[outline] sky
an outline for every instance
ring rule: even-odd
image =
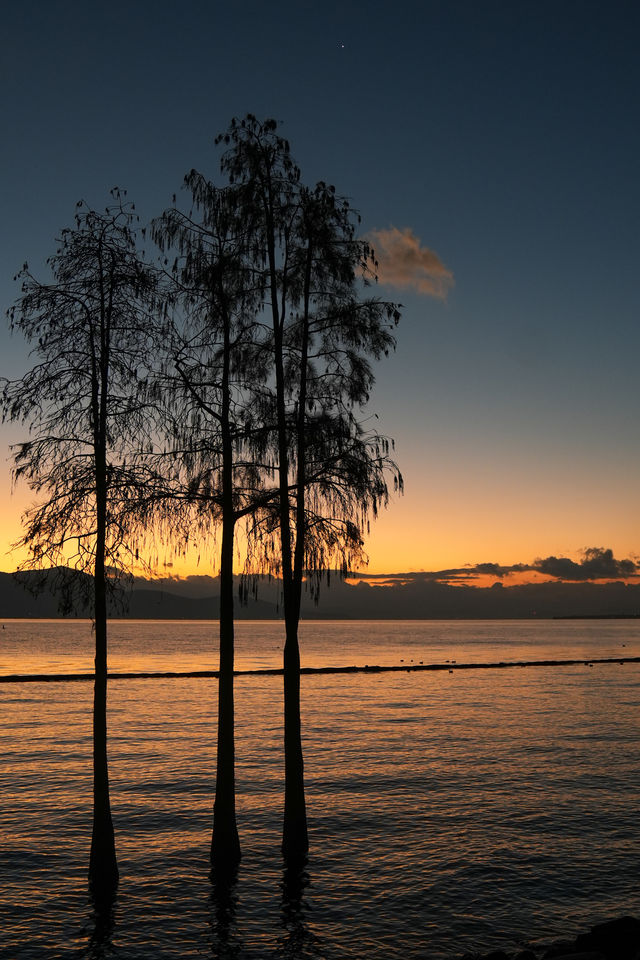
[[[509,567],[555,556],[580,563],[587,548],[609,549],[617,560],[640,555],[640,394],[638,390],[640,154],[640,7],[634,2],[527,2],[340,2],[220,3],[214,0],[25,3],[4,11],[0,87],[3,126],[0,273],[0,309],[3,314],[20,292],[12,278],[24,261],[42,278],[59,230],[71,222],[78,199],[102,209],[114,184],[126,189],[145,221],[163,210],[192,167],[218,176],[214,136],[247,112],[279,120],[307,181],[327,180],[361,212],[363,234],[372,237],[380,256],[380,297],[403,302],[397,350],[380,364],[369,408],[381,430],[393,438],[406,488],[376,523],[367,542],[371,573],[442,570],[491,563]],[[6,551],[20,533],[20,514],[31,498],[28,489],[11,490],[8,444],[25,436],[24,428],[4,424],[0,465],[0,569],[12,570],[18,558]],[[29,367],[25,343],[0,326],[0,376],[18,377]]]

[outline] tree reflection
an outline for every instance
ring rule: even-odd
[[[104,894],[100,896],[91,895],[90,900],[91,913],[88,925],[89,935],[86,956],[88,960],[102,960],[113,955],[114,950],[112,941],[115,924],[115,906],[117,901],[115,895]]]
[[[300,867],[286,867],[283,874],[281,910],[281,924],[284,930],[278,941],[277,956],[283,960],[315,960],[315,958],[326,958],[326,953],[322,953],[322,942],[310,929],[307,922],[307,915],[309,908],[304,897],[305,891],[310,883],[310,877],[304,865]]]
[[[212,957],[216,960],[239,960],[242,950],[242,942],[238,931],[236,914],[238,897],[237,892],[237,869],[225,872],[211,872],[211,892],[209,897]]]

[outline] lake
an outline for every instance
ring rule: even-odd
[[[216,897],[207,878],[215,763],[216,679],[113,679],[109,687],[110,779],[121,881],[112,914],[97,917],[88,899],[86,877],[91,827],[91,682],[1,682],[2,707],[0,957],[37,958],[311,958],[318,960],[452,960],[465,953],[576,934],[602,918],[640,911],[638,812],[640,801],[640,664],[618,662],[640,654],[640,621],[307,621],[301,627],[302,666],[450,663],[445,671],[306,675],[302,680],[303,733],[311,852],[306,875],[298,881],[284,876],[279,851],[283,789],[281,676],[242,675],[236,679],[238,820],[243,853],[237,884],[227,899]],[[114,621],[110,626],[111,672],[216,669],[215,622]],[[6,621],[0,633],[0,675],[92,672],[92,639],[89,621]],[[244,621],[237,625],[238,669],[269,669],[282,663],[282,623]],[[572,666],[461,670],[456,664],[578,658]],[[617,662],[588,665],[608,656]]]

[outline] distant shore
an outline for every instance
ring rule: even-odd
[[[321,587],[319,602],[312,591],[302,593],[302,619],[343,620],[635,620],[640,619],[640,583],[551,581],[509,585],[500,581],[488,586],[434,580],[420,573],[411,573],[403,577],[397,576],[388,583],[344,580],[337,574]],[[215,620],[219,609],[219,578],[205,575],[182,578],[134,579],[130,589],[111,599],[108,613],[112,619],[168,620]],[[61,581],[75,596],[90,600],[92,584],[86,576],[64,569],[41,574],[22,573],[17,580],[14,574],[0,572],[0,619],[58,618]],[[234,605],[237,620],[282,620],[282,584],[275,578],[259,580],[258,594]],[[88,613],[91,607],[85,603],[71,608],[77,613]],[[236,577],[236,597],[242,584]]]
[[[440,621],[450,622],[455,621],[466,622],[500,620],[516,620],[525,622],[538,623],[545,620],[640,620],[640,613],[572,613],[570,614],[539,616],[501,616],[419,617],[401,617],[397,616],[379,617],[351,616],[346,615],[333,617],[323,616],[312,617],[307,615],[300,618],[300,623],[328,620],[344,620],[346,624],[350,621],[369,620],[385,620],[433,623]],[[109,620],[157,620],[159,624],[173,621],[177,623],[189,623],[195,620],[218,624],[218,617],[168,617],[134,616],[130,614],[109,614]],[[27,614],[0,614],[0,623],[7,623],[13,620],[71,620],[92,620],[88,614],[65,616],[58,614],[31,616]],[[254,615],[249,617],[243,609],[243,615],[235,618],[239,620],[281,620],[284,624],[284,617],[277,616],[261,617]]]
[[[581,614],[557,615],[551,618],[555,620],[615,620],[640,619],[640,614],[633,614],[621,613],[619,614],[613,613],[607,614]]]

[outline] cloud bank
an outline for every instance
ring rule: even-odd
[[[509,565],[488,562],[436,571],[426,571],[377,575],[363,572],[355,576],[368,580],[383,580],[390,584],[394,582],[407,582],[420,580],[471,583],[479,576],[493,576],[500,580],[507,578],[512,574],[531,572],[540,573],[560,581],[583,582],[605,580],[621,580],[640,575],[640,565],[630,559],[616,559],[611,549],[600,547],[586,548],[579,563],[568,558],[552,556],[536,559],[531,563],[520,563]]]
[[[391,228],[372,231],[370,235],[378,264],[378,278],[380,283],[400,288],[412,288],[423,294],[444,300],[454,281],[453,273],[445,267],[436,253],[420,244],[420,240],[409,227],[401,229]]]

